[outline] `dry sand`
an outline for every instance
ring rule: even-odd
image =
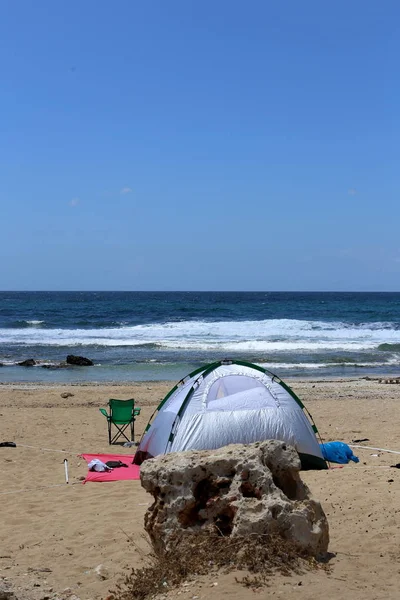
[[[82,484],[79,480],[86,472],[86,462],[78,458],[79,453],[130,453],[129,449],[108,446],[105,420],[98,410],[112,397],[126,399],[134,396],[142,409],[136,428],[137,439],[158,402],[172,386],[170,382],[110,386],[77,385],[45,386],[19,384],[0,385],[1,441],[16,441],[17,448],[0,448],[0,487],[1,509],[0,534],[0,575],[20,586],[34,588],[38,598],[52,595],[49,589],[59,592],[68,587],[82,600],[106,597],[108,592],[130,567],[142,565],[142,551],[147,547],[143,539],[143,515],[151,500],[142,489],[139,481]],[[355,451],[361,459],[359,464],[322,472],[304,472],[303,477],[323,506],[330,524],[332,558],[329,572],[319,571],[288,577],[277,575],[272,578],[269,587],[257,593],[259,597],[273,596],[301,600],[319,597],[357,600],[396,599],[400,598],[400,514],[400,470],[389,467],[400,461],[400,455],[384,453],[363,449]],[[313,415],[324,441],[370,438],[366,445],[400,450],[400,385],[386,385],[373,381],[347,379],[331,381],[292,381],[291,385]],[[169,592],[168,597],[249,599],[254,597],[254,592],[236,583],[234,573],[200,580],[177,591]],[[100,581],[93,570],[102,563],[109,571],[109,578]],[[69,459],[70,485],[64,484],[64,457]],[[68,390],[74,397],[62,399],[60,394]],[[68,452],[46,451],[41,448]]]

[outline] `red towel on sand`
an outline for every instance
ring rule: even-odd
[[[133,465],[132,462],[134,455],[121,455],[107,454],[103,455],[97,454],[82,454],[81,457],[85,459],[87,463],[94,459],[98,459],[105,463],[108,461],[120,461],[129,466],[116,468],[109,472],[104,472],[88,471],[86,478],[83,483],[90,481],[99,482],[106,481],[129,480],[140,480],[140,467],[137,465]]]

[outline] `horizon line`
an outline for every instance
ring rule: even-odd
[[[98,289],[84,290],[75,289],[65,290],[53,290],[49,289],[29,290],[24,289],[20,290],[16,289],[1,290],[0,288],[0,293],[168,293],[172,294],[175,293],[236,293],[252,294],[261,293],[275,293],[279,294],[286,293],[292,293],[296,294],[305,293],[312,293],[316,294],[321,293],[351,293],[355,294],[370,293],[383,294],[400,293],[400,290],[313,290],[178,290],[102,290]]]

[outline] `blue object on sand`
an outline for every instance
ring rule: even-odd
[[[359,463],[359,458],[353,454],[352,450],[347,444],[337,441],[329,442],[324,444],[320,444],[321,451],[324,458],[326,461],[342,464],[347,464],[350,460],[356,463]]]

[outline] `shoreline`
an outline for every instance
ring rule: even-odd
[[[137,380],[114,381],[116,380],[102,381],[74,381],[70,382],[58,381],[51,382],[41,381],[22,381],[17,379],[12,381],[0,381],[0,387],[11,387],[18,386],[22,388],[32,388],[36,387],[41,388],[76,387],[119,387],[146,386],[162,384],[169,385],[171,389],[181,380],[177,379]],[[326,376],[320,377],[308,377],[298,376],[280,377],[276,374],[282,381],[291,383],[293,387],[297,384],[308,383],[344,383],[362,381],[373,381],[378,382],[386,379],[391,380],[400,379],[400,368],[399,375],[384,374],[377,376],[368,375],[359,377],[351,376],[344,376],[330,377]]]

